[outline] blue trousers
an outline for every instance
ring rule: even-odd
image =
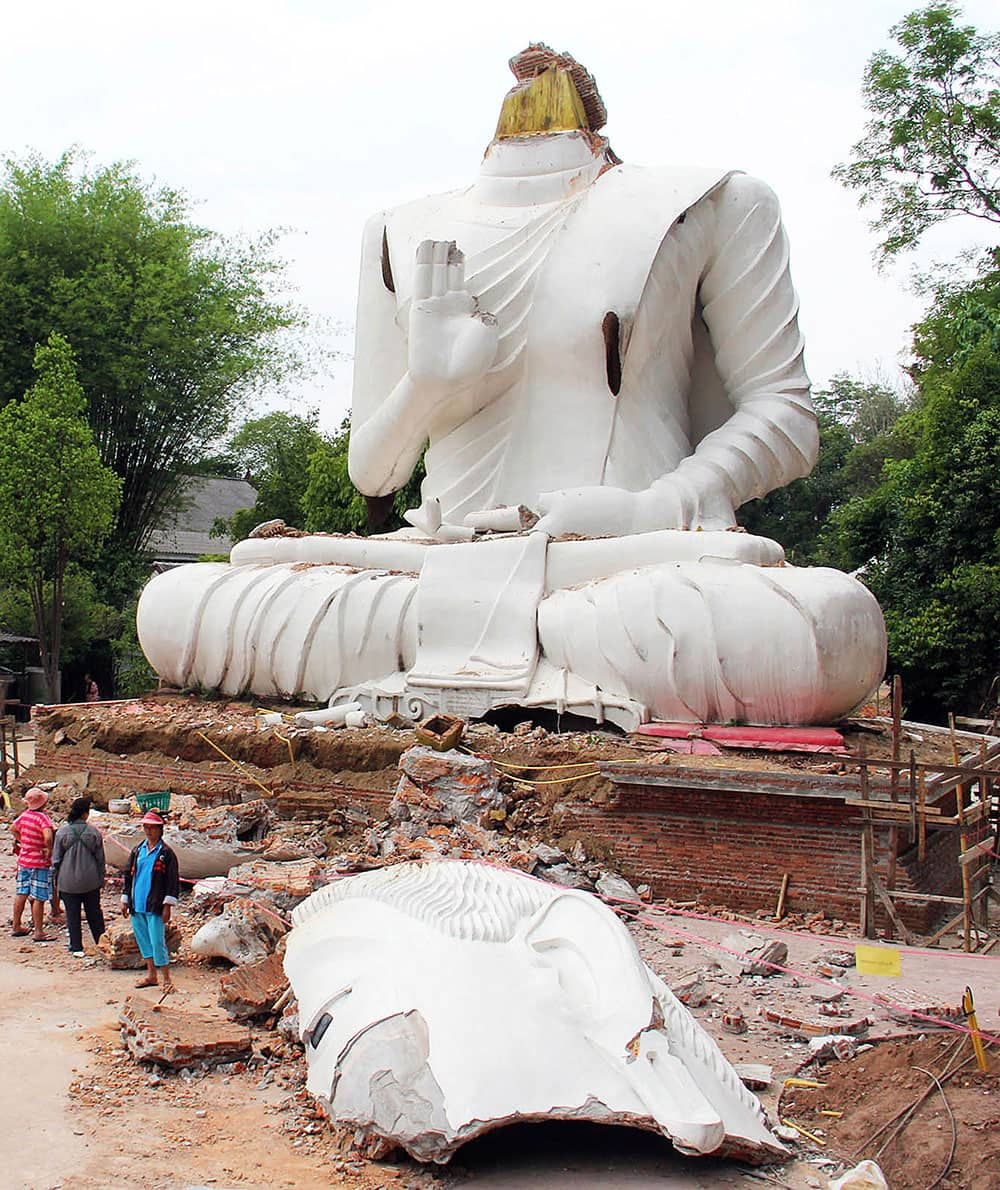
[[[170,962],[165,936],[165,928],[162,916],[156,914],[132,912],[130,916],[133,932],[143,959],[152,959],[156,967],[168,967]]]

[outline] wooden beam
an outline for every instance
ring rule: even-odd
[[[959,855],[959,864],[965,867],[973,863],[985,853],[988,853],[994,850],[996,842],[996,836],[991,836],[973,845]]]
[[[869,809],[877,809],[884,812],[909,817],[910,809],[908,805],[867,799],[845,798],[844,804],[850,806],[857,806]],[[919,813],[935,817],[943,816],[943,811],[936,807],[928,806],[918,810]]]
[[[928,947],[932,946],[963,920],[965,910],[964,906],[962,911],[950,920],[933,935],[925,941],[924,945]]]

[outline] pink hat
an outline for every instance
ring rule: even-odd
[[[38,787],[32,787],[24,794],[24,799],[29,809],[33,810],[37,810],[44,806],[48,799],[48,793],[44,790]]]
[[[148,810],[140,820],[140,825],[151,825],[164,827],[164,820],[158,812],[154,810]]]

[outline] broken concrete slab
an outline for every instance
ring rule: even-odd
[[[212,917],[196,932],[191,942],[192,951],[207,957],[222,957],[237,965],[255,963],[271,955],[288,930],[286,923],[274,912],[245,897],[226,902],[221,913]]]
[[[141,954],[129,920],[110,920],[97,945],[97,950],[112,969],[140,970],[147,965]],[[168,951],[172,956],[176,955],[180,947],[182,939],[181,933],[172,921],[166,928],[165,933]]]
[[[631,907],[637,910],[640,906],[640,897],[635,888],[623,877],[615,873],[603,870],[596,882],[596,891],[601,898],[607,902],[622,907]]]
[[[463,822],[486,824],[501,822],[504,816],[505,799],[500,789],[496,771],[490,761],[455,751],[439,752],[425,746],[415,746],[402,754],[399,761],[400,779],[388,812],[389,820],[397,823],[414,822],[424,827],[435,824],[452,825]]]
[[[223,975],[220,982],[219,1004],[233,1019],[244,1020],[269,1014],[289,985],[284,971],[282,954],[274,953],[256,962],[237,967]]]
[[[249,1058],[252,1047],[251,1036],[248,1030],[226,1019],[163,1005],[156,1005],[138,997],[130,996],[122,1007],[119,1017],[123,1042],[136,1061],[149,1061],[175,1070],[201,1063],[213,1065]]]
[[[746,930],[741,930],[725,937],[717,960],[721,968],[728,974],[735,975],[769,976],[775,974],[788,958],[788,946],[779,940],[770,940]],[[741,954],[731,954],[734,950]]]
[[[680,1002],[691,1009],[704,1005],[709,1000],[709,994],[700,971],[693,971],[687,973],[671,985],[671,990]]]

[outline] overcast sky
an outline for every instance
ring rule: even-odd
[[[918,4],[901,0],[654,0],[531,0],[351,3],[313,0],[174,0],[168,5],[102,0],[89,4],[37,1],[6,6],[0,54],[0,149],[18,155],[31,148],[51,158],[77,143],[101,162],[134,158],[144,175],[189,192],[200,223],[226,234],[288,228],[282,247],[297,300],[338,335],[326,334],[326,347],[350,353],[361,230],[367,214],[410,198],[470,183],[491,137],[502,98],[512,82],[506,59],[532,40],[570,52],[594,74],[610,114],[606,134],[623,160],[648,165],[688,163],[744,170],[766,179],[780,197],[789,234],[810,372],[817,385],[841,370],[897,378],[909,328],[922,306],[907,284],[910,271],[977,242],[974,220],[956,221],[934,232],[919,255],[880,275],[872,265],[873,240],[854,198],[828,176],[863,132],[861,74],[872,51],[887,43],[889,27]],[[335,427],[350,403],[351,362],[347,357],[279,402],[292,407],[320,406],[322,426]],[[967,0],[964,17],[984,30],[998,25],[993,2]]]

